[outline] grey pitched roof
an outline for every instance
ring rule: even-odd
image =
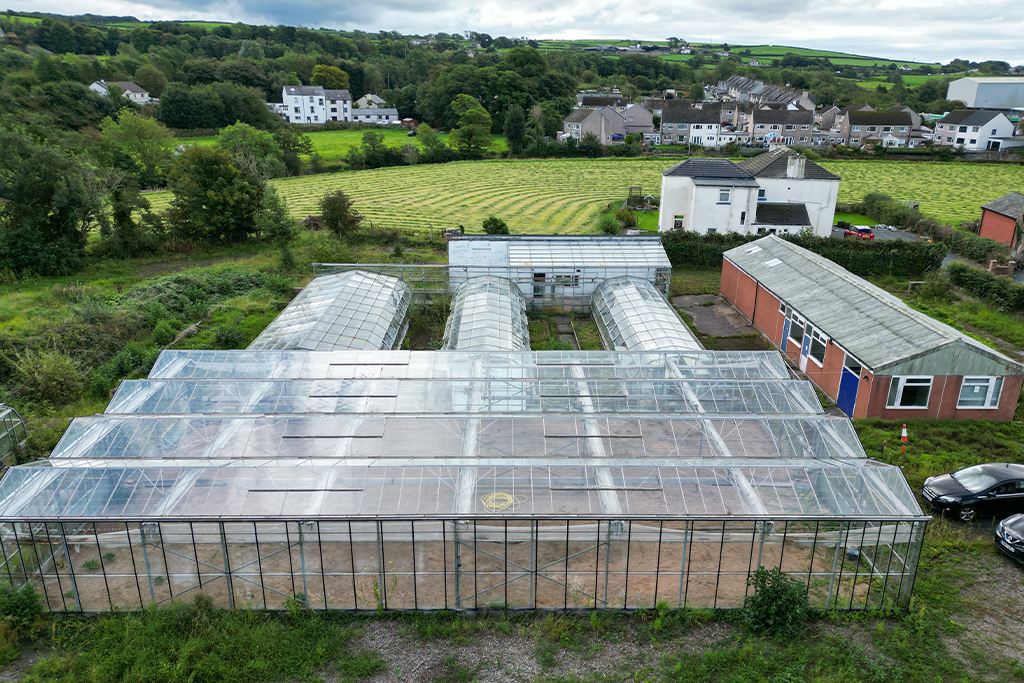
[[[910,113],[903,111],[848,111],[848,117],[851,125],[899,125],[912,126],[912,119]]]
[[[1024,215],[1024,194],[1017,192],[1011,192],[981,206],[983,208],[1019,221]]]
[[[323,92],[325,98],[332,100],[352,100],[351,93],[347,90],[336,90],[324,89]]]
[[[624,97],[620,96],[602,95],[581,95],[579,99],[581,106],[586,107],[616,106],[620,106],[624,107],[628,104],[628,100]]]
[[[594,110],[585,108],[581,108],[575,110],[569,115],[563,119],[563,123],[580,123],[586,120],[589,116],[593,114]]]
[[[858,277],[823,257],[776,236],[771,235],[725,252],[724,257],[763,285],[777,297],[789,304],[812,324],[877,374],[1024,376],[1024,366],[953,328],[912,309],[898,298]]]
[[[791,226],[797,226],[801,227],[811,225],[808,213],[805,204],[787,203],[758,203],[756,210],[756,216],[755,223],[768,225]]]
[[[748,171],[756,177],[777,178],[787,178],[788,158],[792,156],[799,156],[796,151],[783,147],[778,149],[766,152],[738,163],[740,167]],[[841,180],[841,177],[831,172],[810,160],[805,160],[804,165],[804,178],[818,180]]]
[[[325,91],[322,87],[318,86],[285,86],[286,95],[309,96],[323,96]]]
[[[755,124],[765,123],[766,124],[813,124],[813,112],[809,110],[767,110],[757,109],[752,112],[752,119]]]
[[[113,82],[106,82],[106,86],[112,85],[116,85],[122,88],[123,91],[141,94],[148,94],[148,91],[133,82],[121,81],[117,81]]]
[[[937,123],[952,124],[975,125],[984,125],[1000,114],[998,111],[984,110],[970,110],[960,109],[949,113]]]
[[[753,179],[752,174],[731,161],[723,159],[690,158],[664,171],[662,175],[669,176],[703,178],[724,178]]]
[[[696,109],[669,109],[663,110],[662,119],[662,123],[713,124],[720,124],[721,112],[716,110]]]
[[[369,116],[375,116],[380,117],[389,116],[397,118],[398,116],[398,110],[394,108],[382,108],[378,107],[376,108],[355,109],[352,113],[354,117]]]

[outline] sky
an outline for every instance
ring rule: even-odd
[[[387,30],[405,34],[454,33],[469,30],[496,36],[526,36],[530,38],[663,40],[672,35],[691,42],[786,45],[824,49],[902,60],[947,63],[956,57],[973,61],[1002,60],[1016,66],[1024,62],[1024,10],[1019,0],[993,0],[973,6],[958,0],[779,0],[720,0],[700,2],[693,0],[649,0],[643,3],[621,0],[451,0],[390,0],[328,2],[311,0],[7,0],[10,9],[65,14],[131,15],[141,20],[203,20],[275,25],[281,24],[372,32]]]

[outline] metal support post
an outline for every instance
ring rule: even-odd
[[[224,569],[227,588],[229,609],[235,609],[233,589],[233,584],[225,529],[224,522],[218,523],[222,552],[224,559]]]

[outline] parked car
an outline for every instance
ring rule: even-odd
[[[874,239],[875,235],[872,228],[865,226],[852,226],[844,230],[844,237],[854,237],[860,239]]]
[[[977,516],[988,516],[999,517],[1024,512],[1024,464],[991,463],[968,467],[953,473],[927,478],[924,483],[923,496],[933,510],[948,512],[964,521],[971,521]]]
[[[1005,519],[998,524],[995,534],[995,541],[1000,550],[1019,563],[1024,564],[1024,513],[1013,515]]]

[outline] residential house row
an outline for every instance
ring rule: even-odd
[[[289,123],[320,124],[334,121],[364,123],[383,125],[402,125],[397,109],[381,107],[384,101],[375,95],[367,95],[359,99],[360,107],[355,107],[350,92],[346,90],[326,89],[320,86],[299,86],[285,85],[282,90],[282,104],[269,103],[269,107]]]
[[[150,93],[140,86],[133,82],[127,81],[117,81],[107,82],[103,80],[99,80],[92,83],[88,86],[90,90],[102,96],[106,96],[110,95],[109,86],[117,86],[123,91],[123,96],[135,103],[140,105],[154,103],[158,102],[155,98],[151,97]]]

